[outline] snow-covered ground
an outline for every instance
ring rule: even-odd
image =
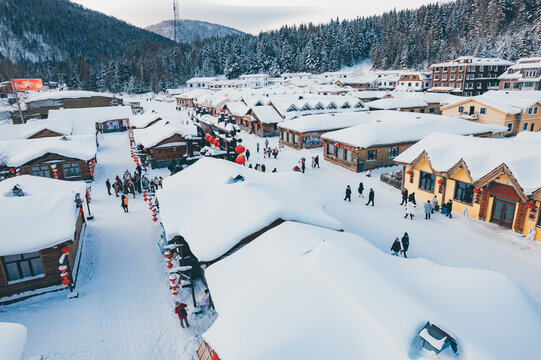
[[[85,236],[82,263],[77,286],[80,295],[77,299],[67,300],[65,292],[49,294],[0,308],[0,321],[21,323],[28,328],[28,341],[25,359],[35,359],[41,355],[46,359],[191,359],[202,334],[211,324],[216,314],[191,315],[189,319],[192,326],[187,330],[181,329],[173,312],[165,265],[156,243],[160,235],[160,227],[152,222],[148,209],[140,197],[130,200],[130,214],[123,214],[119,199],[107,196],[104,183],[107,177],[112,178],[128,169],[133,170],[127,135],[123,133],[101,135],[96,180],[93,186],[92,211],[96,218],[89,223]],[[519,235],[493,224],[465,218],[456,213],[452,220],[436,213],[431,220],[425,220],[420,207],[414,220],[404,219],[400,191],[379,181],[379,172],[389,172],[390,168],[374,171],[369,179],[363,174],[356,174],[326,162],[321,149],[299,151],[288,148],[281,149],[278,159],[264,159],[262,152],[256,153],[256,142],[263,148],[264,139],[242,133],[243,143],[252,153],[247,164],[265,163],[268,173],[275,167],[279,171],[291,171],[301,157],[307,158],[306,182],[325,199],[327,211],[345,225],[345,231],[360,235],[384,252],[389,253],[394,238],[408,232],[410,239],[409,257],[428,259],[435,263],[449,266],[495,270],[508,276],[521,285],[537,302],[541,304],[541,283],[538,279],[541,269],[541,244],[529,242]],[[141,102],[147,110],[155,109],[169,119],[186,121],[186,114],[175,110],[175,103]],[[364,183],[366,195],[371,187],[375,190],[375,206],[365,206],[366,198],[362,199],[355,195],[360,180]],[[345,189],[348,184],[352,187],[354,194],[351,204],[343,201]],[[311,158],[317,154],[320,158],[320,169],[311,169]],[[278,146],[278,138],[269,138],[271,148]],[[151,173],[166,176],[169,171],[159,170]],[[184,303],[192,304],[184,291]]]

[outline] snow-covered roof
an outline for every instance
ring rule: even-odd
[[[250,109],[260,121],[267,124],[278,123],[283,122],[283,119],[273,106],[254,106]]]
[[[49,111],[48,120],[52,121],[70,119],[73,123],[82,121],[85,122],[101,123],[112,120],[127,119],[133,116],[133,112],[130,106],[112,106],[108,107],[75,108],[66,109],[52,110]]]
[[[180,124],[164,120],[160,120],[155,124],[147,128],[133,130],[134,137],[136,144],[140,144],[146,148],[151,148],[157,145],[162,141],[167,139],[175,135],[179,135],[186,139],[197,135],[197,128],[192,124],[188,125]]]
[[[309,115],[280,123],[277,127],[287,130],[289,130],[301,133],[306,132],[321,131],[341,129],[358,125],[363,121],[364,117],[360,116],[358,112],[343,112],[339,113],[322,114],[314,115]]]
[[[541,154],[539,150],[541,146],[541,133],[522,132],[514,138],[496,138],[492,139],[471,137],[438,132],[431,134],[408,149],[397,157],[394,161],[407,164],[411,163],[425,151],[434,170],[440,172],[447,172],[462,159],[466,164],[474,182],[482,178],[501,165],[505,163],[527,196],[541,188]]]
[[[6,125],[0,126],[0,140],[5,140],[26,139],[44,130],[49,130],[64,135],[71,135],[72,131],[72,124],[70,120],[65,119],[65,120],[52,121],[48,120],[33,120],[23,124]]]
[[[139,129],[147,127],[148,125],[156,120],[163,119],[162,115],[156,112],[145,112],[144,114],[138,115],[134,115],[130,116],[130,126],[131,126],[136,129]]]
[[[363,124],[340,130],[327,133],[322,136],[323,139],[360,148],[368,148],[372,146],[416,142],[433,132],[437,131],[462,135],[471,135],[487,133],[501,133],[507,130],[504,126],[477,123],[448,116],[392,111],[386,111],[375,111],[359,113],[358,115]]]
[[[205,83],[220,80],[220,78],[216,77],[195,77],[193,78],[192,78],[186,82],[187,84],[192,83]]]
[[[230,102],[226,103],[227,108],[228,108],[232,115],[237,116],[243,116],[247,114],[250,108],[241,101],[237,101],[239,102]]]
[[[354,96],[362,100],[369,99],[377,98],[380,99],[385,97],[392,96],[393,92],[377,90],[362,90],[358,91],[355,91],[349,92],[349,96],[350,95]]]
[[[402,97],[394,98],[390,98],[375,100],[368,103],[369,109],[377,109],[386,110],[393,109],[416,108],[420,108],[428,106],[428,103],[419,97],[410,97],[404,96]]]
[[[329,230],[298,223],[287,222],[269,231],[234,254],[208,268],[205,274],[218,316],[213,325],[202,336],[221,359],[273,359],[389,359],[426,358],[411,344],[427,320],[432,322],[451,334],[457,340],[462,360],[491,359],[495,360],[541,358],[541,352],[537,342],[541,327],[541,315],[538,305],[513,281],[497,272],[441,266],[422,259],[403,259],[385,254],[357,235]],[[501,331],[502,323],[508,328],[521,331]]]
[[[202,158],[182,172],[164,180],[163,189],[158,190],[157,195],[160,205],[160,215],[168,241],[179,235],[187,241],[193,254],[201,261],[212,261],[223,255],[246,237],[264,228],[279,219],[294,221],[317,225],[338,230],[343,225],[324,211],[325,204],[322,198],[309,188],[302,175],[295,172],[272,173],[264,173],[224,160],[212,158]],[[239,175],[244,176],[244,181],[233,183],[233,179]]]
[[[176,97],[176,98],[187,99],[194,99],[198,97],[206,95],[210,93],[210,90],[206,89],[193,89],[195,90],[191,90],[177,96]]]
[[[28,175],[23,175],[5,180],[0,183],[0,225],[3,234],[0,240],[0,256],[14,255],[37,251],[72,240],[74,235],[78,213],[75,201],[75,194],[79,193],[83,202],[85,197],[86,183],[80,182],[64,181]],[[25,196],[13,197],[12,190],[17,184],[23,191]]]
[[[454,106],[471,99],[501,111],[508,114],[514,115],[518,114],[536,104],[541,102],[541,91],[495,91],[491,90],[481,95],[473,97],[461,98],[457,98],[441,108],[444,109]]]
[[[0,322],[0,360],[20,360],[22,359],[27,339],[27,331],[26,327],[20,324],[14,323]]]
[[[74,99],[80,98],[101,97],[113,98],[114,96],[111,94],[98,92],[84,91],[74,90],[64,91],[60,91],[52,90],[50,91],[31,93],[26,100],[27,103],[30,102],[48,100]]]
[[[8,166],[13,166],[15,167],[23,165],[30,161],[40,157],[48,153],[52,153],[71,158],[83,160],[92,160],[96,155],[97,150],[95,135],[78,135],[76,136],[50,137],[34,139],[14,140],[10,140],[0,141],[0,155],[6,157]]]
[[[447,61],[434,64],[431,65],[430,68],[437,67],[460,66],[488,66],[492,65],[501,66],[510,66],[514,64],[513,62],[505,60],[498,58],[478,58],[471,56],[463,56],[451,61]]]

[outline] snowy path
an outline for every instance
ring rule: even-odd
[[[88,225],[78,285],[79,298],[66,301],[66,292],[46,295],[1,308],[0,321],[14,321],[26,325],[30,331],[26,354],[28,359],[41,355],[48,359],[189,359],[200,340],[197,335],[206,329],[200,327],[199,322],[208,327],[210,320],[190,318],[192,327],[188,330],[181,329],[177,318],[172,313],[171,297],[163,259],[156,244],[160,234],[160,227],[152,222],[148,209],[139,195],[137,199],[130,198],[130,213],[125,214],[120,207],[120,199],[107,194],[104,183],[106,178],[114,179],[116,174],[121,175],[127,168],[133,170],[133,163],[130,156],[127,135],[123,133],[101,136],[91,209],[96,218]]]

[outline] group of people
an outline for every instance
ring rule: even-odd
[[[404,218],[408,218],[408,216],[413,220],[415,210],[417,205],[415,197],[415,191],[408,195],[408,190],[404,189],[402,193],[402,201],[400,205],[405,205],[405,214]],[[440,210],[440,206],[438,203],[437,197],[435,194],[429,201],[428,199],[424,205],[425,220],[431,220],[431,215]],[[453,200],[449,198],[449,201],[441,206],[441,213],[452,219],[452,212]]]
[[[397,256],[399,256],[400,253],[403,254],[404,258],[407,258],[407,252],[409,248],[409,236],[407,232],[406,231],[402,237],[401,242],[400,241],[398,237],[396,237],[391,247],[392,255]]]
[[[373,207],[374,205],[375,193],[372,187],[370,189],[368,197],[368,201],[365,205],[367,206],[371,204]],[[345,196],[344,201],[349,200],[347,201],[351,202],[351,197],[352,191],[350,185],[347,185],[345,193]],[[363,182],[360,182],[358,189],[359,197],[360,197],[364,198],[363,191],[364,193],[364,186]]]

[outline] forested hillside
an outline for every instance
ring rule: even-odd
[[[377,69],[422,67],[433,62],[452,59],[460,55],[497,56],[513,60],[523,56],[541,55],[541,2],[537,0],[459,0],[450,3],[429,5],[413,10],[387,12],[381,16],[375,16],[346,21],[332,21],[328,24],[293,27],[285,26],[279,30],[262,33],[256,37],[249,35],[235,35],[196,41],[192,43],[175,45],[163,43],[163,38],[141,30],[141,39],[126,40],[127,45],[119,50],[112,45],[121,42],[123,31],[128,25],[120,22],[103,26],[96,22],[110,17],[97,18],[91,28],[100,32],[103,43],[83,41],[91,36],[87,27],[80,24],[75,32],[68,18],[44,26],[39,24],[37,32],[44,38],[55,37],[63,39],[60,43],[48,42],[52,60],[44,61],[43,57],[13,63],[4,60],[0,67],[0,74],[8,75],[41,77],[45,80],[66,81],[70,87],[98,90],[141,92],[151,90],[156,91],[178,86],[193,76],[225,74],[229,77],[235,77],[243,73],[265,72],[274,75],[289,71],[305,71],[316,72],[336,70],[370,58]],[[36,10],[29,5],[37,2],[29,0],[2,0],[1,4],[25,4],[27,23]],[[26,34],[12,25],[8,38],[13,37],[16,44],[23,44]],[[88,17],[97,14],[71,5],[73,13],[89,13]],[[66,0],[43,0],[38,3],[61,4]],[[6,14],[0,7],[1,27],[6,23]],[[31,46],[38,46],[40,39],[30,41]],[[94,48],[86,53],[78,48]],[[55,60],[68,55],[69,59],[61,61]],[[146,39],[156,41],[149,45]],[[17,51],[26,52],[25,47]],[[25,11],[21,9],[20,19]]]
[[[180,42],[186,43],[188,42],[192,42],[198,39],[205,39],[213,37],[222,37],[230,35],[239,35],[243,33],[238,30],[224,26],[207,22],[194,20],[182,19],[179,23],[179,34]],[[174,20],[168,20],[146,27],[145,29],[170,39],[174,40]]]

